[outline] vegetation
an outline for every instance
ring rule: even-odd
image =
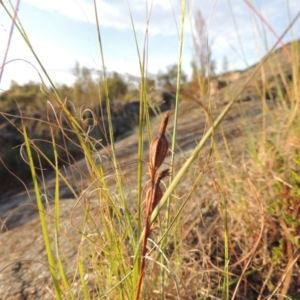
[[[0,95],[0,105],[1,109],[0,122],[2,126],[1,137],[5,146],[0,149],[0,154],[4,163],[0,165],[0,176],[4,180],[0,192],[10,191],[12,187],[21,186],[20,179],[26,182],[30,177],[30,170],[23,157],[19,155],[20,146],[23,142],[22,131],[22,124],[26,125],[30,138],[34,140],[46,157],[39,158],[34,154],[34,163],[37,164],[39,159],[45,171],[51,169],[48,159],[53,163],[54,159],[53,152],[48,150],[52,134],[55,135],[58,155],[63,162],[71,156],[73,161],[83,157],[82,149],[76,145],[79,141],[69,125],[68,118],[55,100],[55,92],[62,98],[68,100],[63,104],[71,111],[75,118],[81,122],[85,129],[92,125],[93,130],[89,133],[91,137],[101,141],[101,145],[105,145],[111,141],[107,134],[108,126],[108,113],[106,102],[109,98],[111,112],[114,116],[114,137],[118,138],[136,126],[138,109],[125,104],[139,99],[139,92],[136,88],[131,90],[129,85],[118,73],[113,72],[111,77],[101,80],[93,77],[92,71],[85,67],[80,67],[78,62],[72,71],[77,78],[72,86],[61,85],[54,89],[32,82],[22,86],[13,81],[10,88]],[[55,118],[59,118],[60,125],[54,126],[50,132],[49,127]],[[147,86],[149,91],[154,90],[154,81],[149,79]],[[54,105],[46,112],[44,108],[48,100]],[[59,126],[63,127],[65,131],[63,135]],[[13,170],[14,174],[8,171]]]
[[[137,148],[122,160],[117,148],[115,122],[119,115],[115,113],[114,104],[128,101],[128,93],[135,93],[117,72],[110,77],[94,79],[91,71],[78,65],[74,69],[77,79],[73,87],[39,87],[31,82],[23,87],[13,84],[10,90],[1,95],[1,110],[11,108],[15,100],[20,104],[17,112],[1,112],[1,124],[7,122],[22,138],[21,157],[29,172],[47,256],[47,268],[52,285],[42,289],[57,299],[295,299],[299,295],[300,249],[299,241],[300,167],[299,71],[300,43],[296,41],[284,46],[283,50],[274,50],[279,40],[259,63],[243,73],[235,84],[225,86],[210,97],[209,88],[210,75],[208,71],[213,66],[209,49],[205,52],[206,63],[200,58],[200,67],[194,64],[198,79],[186,83],[184,74],[180,73],[181,51],[177,64],[168,68],[166,74],[159,74],[158,79],[176,95],[174,109],[161,117],[155,109],[149,110],[149,90],[155,89],[155,84],[145,77],[143,65],[139,89],[138,122],[136,126]],[[75,200],[72,210],[68,212],[68,218],[62,213],[63,203],[61,195],[66,186]],[[10,163],[16,163],[8,145],[2,160],[18,177],[22,176]],[[198,121],[201,115],[202,137],[189,136],[189,123]],[[95,109],[82,107],[87,98],[95,99]],[[65,249],[66,241],[70,242],[75,253],[71,258]],[[51,187],[46,178],[46,168],[53,171]],[[85,168],[77,160],[79,151],[85,157]],[[183,9],[180,33],[182,41],[185,13]],[[181,130],[178,124],[186,114],[188,119]],[[191,137],[193,148],[185,148],[185,143]],[[72,230],[61,224],[69,218]],[[242,131],[238,139],[230,138],[238,131]],[[46,114],[36,116],[42,107]],[[200,13],[195,17],[202,26]],[[21,25],[17,29],[26,37]],[[193,94],[196,89],[202,101]],[[29,101],[35,104],[25,109]],[[155,115],[155,122],[151,121],[150,115]],[[25,39],[33,52],[29,39]],[[96,123],[99,133],[94,133]],[[286,64],[286,54],[290,59]]]

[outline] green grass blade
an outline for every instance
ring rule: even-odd
[[[35,194],[38,208],[41,225],[43,237],[47,255],[49,267],[49,271],[50,271],[56,295],[56,299],[61,299],[61,289],[60,291],[57,275],[56,268],[50,243],[50,240],[46,223],[44,208],[39,190],[38,181],[32,154],[31,149],[30,141],[28,137],[26,129],[23,123],[23,132],[26,148],[28,159],[33,181]]]

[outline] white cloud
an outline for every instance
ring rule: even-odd
[[[173,18],[172,7],[173,6],[174,11],[179,11],[178,1],[160,1],[158,0],[148,1],[148,6],[146,6],[146,1],[136,0],[129,0],[129,7],[126,0],[116,0],[112,1],[108,0],[102,0],[97,2],[97,9],[100,26],[115,28],[121,30],[132,30],[132,26],[129,11],[131,12],[134,23],[135,30],[143,33],[145,32],[146,22],[150,12],[150,34],[172,35],[177,34],[174,17]],[[25,0],[23,1],[30,5],[45,10],[60,14],[74,20],[85,22],[96,23],[95,18],[93,1],[83,0],[74,1],[76,0],[53,0],[49,1],[43,0]]]

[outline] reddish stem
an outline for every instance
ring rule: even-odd
[[[136,295],[136,300],[139,300],[143,278],[145,266],[146,258],[145,259],[147,248],[147,240],[150,233],[149,220],[150,215],[147,215],[146,223],[145,228],[145,232],[142,246],[141,261],[140,271],[139,278]]]

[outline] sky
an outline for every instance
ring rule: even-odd
[[[137,46],[141,57],[146,48],[146,65],[148,74],[153,76],[160,71],[166,71],[166,67],[179,62],[180,46],[182,42],[182,68],[186,74],[191,75],[191,62],[195,56],[193,34],[197,39],[194,20],[196,12],[200,10],[206,24],[205,31],[209,45],[219,73],[223,71],[223,60],[227,57],[229,70],[244,69],[257,62],[276,41],[276,36],[280,36],[300,10],[300,0],[189,0],[96,0],[105,69],[109,72],[116,72],[126,75],[141,76]],[[96,71],[103,70],[101,55],[98,39],[94,5],[93,0],[21,0],[18,12],[18,17],[36,54],[54,83],[71,85],[76,80],[72,71],[77,61],[80,65]],[[32,81],[49,85],[49,83],[36,59],[15,26],[11,39],[0,84],[0,92],[9,88],[12,81],[22,84]],[[0,66],[2,66],[7,48],[9,35],[11,28],[11,20],[2,5],[0,5]],[[283,38],[283,43],[300,37],[300,18]],[[184,16],[183,39],[179,36],[183,14]],[[3,0],[4,5],[13,13],[9,0]],[[145,47],[145,35],[149,38]],[[16,6],[16,0],[11,3]]]

